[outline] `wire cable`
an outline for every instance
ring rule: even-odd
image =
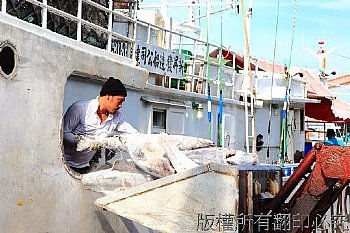
[[[276,51],[277,45],[277,37],[278,33],[279,17],[280,5],[280,1],[278,1],[277,8],[276,24],[275,29],[274,49],[273,56],[273,67],[272,71],[270,97],[269,113],[268,130],[267,146],[267,150],[266,161],[268,157],[269,159],[270,151],[270,144],[271,130],[272,112],[272,95],[274,82],[275,66]]]
[[[219,145],[222,146],[223,146],[222,128],[223,110],[223,53],[222,55],[223,49],[223,40],[222,42],[223,35],[222,30],[223,32],[223,26],[222,13],[221,11],[220,20],[220,73],[219,90],[220,94],[219,99]],[[221,4],[222,2],[222,0],[221,0]]]
[[[281,134],[280,137],[280,158],[282,162],[283,163],[287,154],[287,149],[288,141],[287,143],[288,133],[288,129],[287,131],[288,123],[288,116],[290,100],[290,96],[291,80],[292,78],[289,73],[292,61],[292,57],[294,42],[295,30],[296,26],[297,8],[297,0],[294,0],[294,8],[292,26],[292,38],[290,50],[289,62],[286,73],[287,77],[286,82],[287,82],[286,87],[286,93],[284,99],[282,114]]]
[[[206,48],[207,68],[206,72],[207,84],[207,96],[208,94],[207,101],[207,110],[208,114],[209,134],[209,138],[211,141],[212,137],[212,118],[211,103],[212,99],[210,91],[210,81],[211,83],[210,74],[210,60],[209,53],[210,47],[209,42],[209,38],[210,18],[210,10],[211,6],[210,5],[210,0],[208,0],[207,5],[207,9],[206,28]]]
[[[350,61],[350,57],[344,55],[333,53],[332,53],[329,55],[333,55],[347,59],[349,59]]]

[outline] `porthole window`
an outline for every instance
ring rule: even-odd
[[[16,73],[16,69],[18,58],[18,56],[14,46],[10,43],[10,42],[6,41],[0,44],[0,75],[8,79],[9,79],[13,78]]]

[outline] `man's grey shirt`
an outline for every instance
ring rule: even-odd
[[[122,133],[137,133],[138,131],[132,127],[129,123],[125,122],[124,118],[120,112],[113,114],[110,113],[106,120],[102,123],[97,113],[98,105],[98,96],[96,99],[85,101],[80,101],[76,102],[69,107],[64,117],[64,155],[67,162],[70,166],[78,168],[89,166],[89,162],[96,152],[95,150],[76,151],[76,146],[80,136],[103,137],[107,137],[113,135],[116,131]]]

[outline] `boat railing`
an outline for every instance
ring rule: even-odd
[[[105,1],[105,5],[96,1],[88,0],[79,0],[72,2],[68,2],[68,7],[61,5],[57,2],[45,0],[27,0],[16,3],[19,4],[31,4],[32,10],[29,15],[36,15],[37,20],[36,24],[42,27],[62,34],[78,41],[88,43],[96,46],[93,41],[97,38],[102,38],[97,47],[132,59],[136,65],[135,52],[136,41],[143,35],[137,35],[138,29],[142,27],[146,28],[147,33],[145,42],[149,44],[154,44],[165,49],[182,53],[184,60],[184,72],[182,77],[174,77],[163,75],[159,75],[160,80],[160,85],[166,88],[171,88],[208,95],[210,89],[211,95],[219,97],[219,88],[221,80],[223,85],[224,98],[234,98],[237,80],[236,81],[235,59],[230,60],[209,57],[209,52],[215,51],[220,51],[221,47],[220,45],[202,40],[191,35],[137,19],[137,1],[129,1],[129,9],[123,10],[114,7],[114,0]],[[12,10],[8,0],[1,0],[1,12],[7,14],[15,15],[16,10]],[[58,22],[61,23],[62,19],[69,28],[66,34],[57,31],[53,25]],[[150,38],[156,34],[161,39],[153,43]],[[127,29],[119,27],[118,23],[125,23]],[[22,20],[30,21],[28,16],[23,16]],[[87,42],[89,33],[95,35]],[[209,65],[212,72],[208,73]],[[95,19],[90,15],[95,14]],[[235,57],[234,51],[232,56]],[[230,63],[230,65],[223,64]]]
[[[39,21],[42,21],[37,23],[43,28],[48,29],[48,13],[51,13],[66,20],[73,22],[77,25],[73,27],[76,30],[73,37],[78,41],[83,41],[83,27],[95,30],[96,34],[100,35],[103,34],[107,37],[106,43],[103,43],[102,48],[108,50],[106,51],[112,52],[112,41],[116,39],[128,42],[131,46],[135,45],[136,32],[130,33],[126,36],[113,30],[113,17],[117,17],[126,20],[131,23],[133,28],[136,28],[136,19],[129,16],[120,12],[113,10],[113,1],[108,1],[108,6],[104,6],[100,4],[90,0],[77,0],[77,9],[69,9],[70,13],[67,12],[61,9],[59,9],[49,4],[47,0],[26,0],[25,3],[31,3],[33,6],[41,8],[41,18],[39,15]],[[101,12],[108,17],[106,25],[101,26],[94,22],[91,22],[83,17],[83,7],[87,6],[94,9],[95,13],[97,12]],[[9,1],[5,0],[2,0],[1,9],[1,13],[7,13],[9,7],[7,5]],[[127,50],[128,50],[126,57],[133,58],[132,52],[136,50],[129,46]],[[134,10],[136,10],[137,5],[133,4]],[[28,21],[28,19],[23,19]],[[68,36],[72,38],[72,36]]]
[[[147,39],[146,43],[152,43],[150,34],[155,32],[160,34],[162,39],[155,44],[156,45],[164,48],[182,53],[186,67],[182,79],[164,75],[160,77],[162,80],[158,82],[162,87],[173,88],[197,93],[207,95],[210,89],[211,95],[219,97],[219,89],[220,81],[226,79],[223,81],[224,91],[231,92],[224,94],[225,98],[232,99],[235,95],[236,72],[235,67],[234,60],[228,65],[219,64],[222,62],[229,63],[229,61],[224,58],[222,60],[210,57],[207,49],[211,52],[222,49],[220,45],[204,41],[195,37],[138,19],[137,20],[137,24],[146,28],[147,28]],[[208,64],[217,71],[209,73],[209,78],[207,72]],[[225,78],[220,79],[220,66],[223,66],[223,71]],[[230,50],[224,47],[223,49]],[[233,51],[233,58],[235,55]]]

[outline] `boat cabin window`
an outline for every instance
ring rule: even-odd
[[[301,109],[300,112],[300,130],[301,132],[305,130],[305,126],[304,123],[305,125],[305,120],[304,109]]]
[[[164,109],[153,109],[153,129],[153,133],[157,133],[166,132],[166,110]]]

